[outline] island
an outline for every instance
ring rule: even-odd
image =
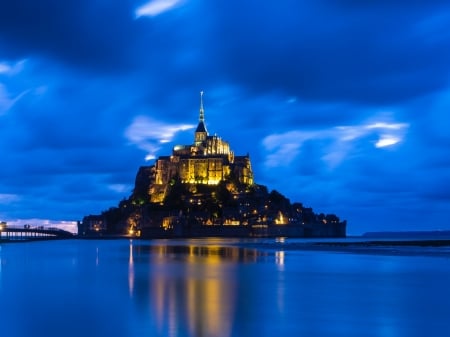
[[[117,207],[112,207],[97,215],[87,215],[78,224],[78,237],[105,237],[124,236],[147,238],[214,237],[345,237],[347,223],[334,214],[314,213],[313,209],[298,202],[292,202],[277,190],[270,191],[266,186],[255,183],[249,154],[237,156],[231,149],[229,143],[215,134],[210,135],[206,127],[203,103],[203,92],[200,93],[199,119],[192,145],[175,145],[171,155],[158,157],[153,165],[140,167],[136,176],[134,189],[129,197],[119,202]]]

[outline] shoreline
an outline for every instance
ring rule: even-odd
[[[305,252],[321,252],[340,253],[357,254],[380,255],[405,256],[437,256],[450,258],[450,239],[434,240],[416,240],[384,240],[353,241],[349,242],[341,241],[335,241],[319,242],[315,241],[301,242],[290,242],[258,243],[250,244],[253,248],[258,248],[274,250]]]
[[[211,237],[161,238],[156,238],[152,239],[127,236],[112,235],[110,236],[83,237],[77,236],[63,240],[109,241],[114,240],[135,240],[143,244],[151,244],[163,240],[167,245],[185,240],[196,240],[199,245],[203,244],[208,245],[208,240],[212,239],[222,241],[223,246],[232,246],[244,249],[250,248],[277,251],[318,252],[343,253],[356,254],[377,254],[397,256],[438,256],[450,258],[450,238],[440,239],[404,239],[400,240],[396,239],[365,240],[365,238],[356,238],[362,241],[355,241],[355,236],[348,241],[344,238],[330,238],[330,241],[314,241],[318,238],[294,238],[284,237],[284,240],[278,242],[277,238],[247,238],[250,239],[231,237]],[[1,244],[12,243],[24,243],[40,241],[61,241],[53,239],[54,240],[1,240]],[[233,242],[227,242],[227,240],[237,240]],[[290,240],[296,240],[291,243]]]

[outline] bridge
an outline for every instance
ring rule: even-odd
[[[57,228],[51,227],[47,228],[42,226],[33,227],[29,225],[26,225],[22,227],[16,226],[7,226],[3,221],[0,225],[0,242],[8,242],[31,241],[44,240],[67,239],[74,238],[74,235],[70,232]]]

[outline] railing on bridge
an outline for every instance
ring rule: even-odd
[[[67,231],[58,228],[50,227],[24,225],[23,227],[6,225],[3,221],[0,225],[0,242],[11,241],[27,241],[42,240],[63,239],[74,238],[73,234]]]

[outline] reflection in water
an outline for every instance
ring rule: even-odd
[[[220,261],[216,248],[212,247],[210,255],[208,253],[204,261],[198,261],[198,255],[192,252],[189,256],[187,267],[187,273],[189,276],[186,280],[187,296],[186,311],[188,315],[188,322],[189,330],[193,336],[229,336],[231,331],[231,316],[234,310],[235,300],[235,272],[226,276],[222,267],[218,264]],[[198,279],[199,274],[207,276],[206,278]]]
[[[286,241],[286,237],[277,237],[276,239],[275,237],[275,242],[278,243],[285,243]]]
[[[275,256],[276,262],[278,269],[278,270],[283,271],[284,269],[285,256],[285,252],[283,251],[276,251]]]
[[[276,251],[275,254],[275,259],[277,267],[278,273],[276,289],[277,299],[277,308],[279,313],[282,314],[284,313],[285,301],[285,284],[284,273],[283,273],[285,269],[285,252],[281,250],[282,251]]]
[[[149,283],[148,287],[151,312],[160,333],[167,332],[169,336],[178,336],[177,332],[181,330],[188,332],[190,336],[201,336],[222,337],[231,336],[236,309],[237,283],[237,270],[239,263],[254,262],[262,254],[254,249],[244,249],[236,247],[227,247],[215,245],[190,245],[155,245],[135,247],[139,252],[148,254],[150,275],[145,276]],[[134,281],[135,276],[133,267],[133,247],[130,243],[129,280],[134,280],[130,283],[130,294],[135,290],[131,285]],[[140,293],[135,296],[141,297]]]
[[[450,330],[450,286],[450,261],[447,256],[406,256],[323,252],[294,250],[283,243],[267,247],[268,239],[258,243],[248,240],[238,243],[227,240],[172,240],[144,241],[134,240],[76,240],[7,244],[0,246],[0,336],[15,337],[43,336],[50,337],[110,336],[198,337],[286,336],[349,337],[424,336],[447,337]]]
[[[134,288],[134,278],[135,280],[134,267],[133,248],[133,242],[134,241],[130,240],[129,249],[129,253],[128,272],[128,279],[129,293],[131,298],[133,296]]]

